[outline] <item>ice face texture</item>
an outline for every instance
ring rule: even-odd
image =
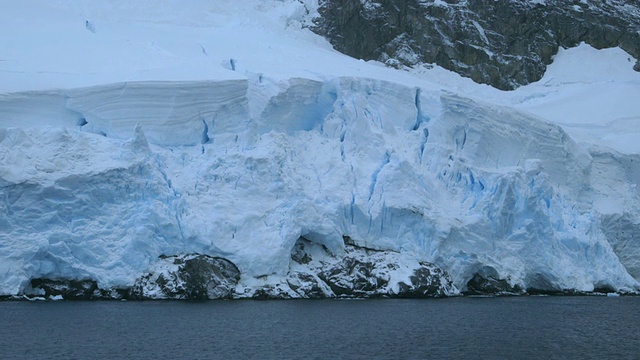
[[[409,277],[423,267],[446,278],[443,295],[491,284],[496,288],[547,291],[637,290],[640,273],[640,158],[637,95],[640,88],[639,75],[623,65],[631,61],[621,49],[596,50],[585,45],[561,51],[541,81],[508,93],[470,82],[440,68],[418,68],[405,72],[352,59],[331,50],[327,43],[301,26],[314,14],[314,1],[211,1],[203,1],[175,10],[151,1],[140,6],[112,3],[78,2],[82,7],[56,1],[37,7],[27,1],[7,7],[0,16],[6,47],[0,66],[0,295],[19,294],[40,283],[56,289],[70,279],[90,289],[128,289],[147,275],[150,294],[177,293],[181,282],[154,284],[160,274],[192,274],[166,259],[220,259],[231,262],[241,275],[214,281],[211,290],[224,282],[224,296],[250,296],[255,290],[269,288],[291,295],[314,284],[301,282],[351,260],[368,263],[352,246],[379,251],[376,278],[417,286]],[[324,263],[301,269],[291,255],[302,238],[312,249],[325,249]],[[379,270],[391,262],[399,264],[396,272]],[[24,26],[27,14],[42,26]],[[343,284],[343,280],[327,275],[328,283]],[[52,46],[51,33],[64,39]],[[17,30],[21,43],[11,42]]]
[[[325,82],[299,78],[260,85],[246,81],[191,83],[139,83],[126,98],[112,97],[112,86],[67,92],[66,105],[87,122],[75,128],[3,129],[0,143],[3,221],[0,243],[7,255],[0,271],[4,294],[19,293],[32,278],[94,278],[100,287],[129,286],[163,255],[198,253],[223,257],[236,264],[244,278],[284,278],[288,275],[293,247],[301,236],[338,254],[344,251],[343,235],[350,237],[357,246],[398,252],[436,264],[449,273],[455,286],[462,290],[476,274],[498,278],[525,289],[590,291],[595,288],[634,289],[638,284],[625,267],[636,269],[636,256],[618,256],[615,251],[620,238],[626,255],[637,251],[632,240],[613,235],[618,221],[633,227],[635,213],[627,212],[620,220],[605,210],[602,198],[610,198],[607,188],[638,198],[634,172],[622,179],[604,166],[638,170],[607,158],[613,155],[593,155],[581,148],[558,126],[507,108],[480,103],[461,97],[372,79],[340,78]],[[114,109],[128,116],[112,116]],[[148,114],[170,114],[153,118]]]

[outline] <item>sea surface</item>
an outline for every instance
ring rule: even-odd
[[[0,359],[342,359],[640,359],[640,297],[508,297],[504,298],[461,298],[414,300],[296,300],[262,301],[245,300],[197,302],[159,301],[133,302],[107,301],[85,302],[40,302],[12,301],[0,302]]]

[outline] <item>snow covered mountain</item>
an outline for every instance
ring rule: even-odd
[[[446,296],[460,293],[640,291],[640,105],[640,75],[628,66],[631,56],[620,49],[596,50],[585,44],[559,52],[541,81],[507,92],[476,83],[436,66],[418,66],[408,72],[344,56],[308,28],[319,14],[317,1],[206,0],[130,2],[126,1],[27,1],[5,6],[0,16],[0,199],[0,294],[74,298],[198,298],[378,296]]]

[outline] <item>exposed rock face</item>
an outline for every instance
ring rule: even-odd
[[[301,237],[293,248],[291,270],[287,279],[288,284],[299,298],[350,297],[408,297],[412,298],[454,296],[457,292],[446,273],[434,264],[414,260],[395,252],[369,249],[353,245],[351,241],[346,241],[344,255],[333,255],[322,246]]]
[[[100,288],[95,280],[55,279],[39,278],[31,280],[30,285],[23,295],[30,299],[75,300],[112,300],[127,299],[132,300],[155,299],[179,299],[194,300],[223,299],[232,298],[240,277],[240,273],[237,267],[228,260],[200,254],[190,254],[175,256],[161,257],[150,272],[139,278],[131,288],[112,288],[106,289]]]
[[[351,238],[345,237],[344,252],[334,255],[323,245],[304,238],[299,239],[292,250],[290,268],[286,278],[271,279],[267,276],[259,278],[247,279],[251,285],[240,283],[241,275],[238,267],[227,259],[200,254],[191,254],[161,257],[153,266],[149,273],[141,276],[131,288],[100,288],[96,280],[57,279],[37,278],[31,280],[26,290],[19,296],[0,297],[0,301],[24,298],[31,300],[151,300],[169,299],[190,300],[231,299],[360,298],[427,298],[455,296],[460,294],[447,273],[434,264],[416,260],[409,255],[387,250],[373,249],[357,245]],[[555,287],[542,276],[530,281],[535,286],[525,289],[499,277],[493,268],[485,268],[468,281],[462,295],[491,295],[495,296],[531,294],[565,295],[590,293]],[[593,289],[595,293],[607,293],[617,291],[606,284]]]
[[[540,79],[559,47],[573,47],[584,41],[595,48],[620,47],[632,55],[629,66],[640,72],[640,5],[637,1],[617,0],[600,1],[560,0],[526,1],[520,0],[359,0],[323,0],[319,10],[321,17],[317,19],[314,31],[327,37],[337,50],[354,57],[369,60],[379,60],[396,67],[416,65],[422,63],[434,63],[481,83],[485,83],[500,89],[508,90]]]
[[[96,282],[92,280],[78,280],[56,279],[56,280],[41,278],[36,279],[32,279],[30,284],[33,291],[33,295],[41,295],[47,298],[53,298],[61,296],[65,299],[72,300],[89,300],[99,298],[101,297],[101,293],[99,290]]]
[[[514,295],[523,293],[522,289],[516,285],[512,287],[507,280],[494,277],[495,276],[484,276],[478,273],[476,273],[472,279],[467,284],[467,290],[463,293],[466,295]]]
[[[61,279],[36,278],[31,280],[28,287],[22,295],[30,299],[75,300],[93,300],[116,299],[126,299],[130,298],[130,289],[122,288],[100,289],[96,280],[86,279],[82,280],[72,279]]]
[[[240,272],[235,264],[226,259],[197,254],[161,257],[153,266],[150,272],[140,277],[130,289],[101,289],[95,280],[49,279],[32,279],[28,290],[23,295],[30,299],[76,300],[121,299],[139,300],[152,299],[171,299],[196,300],[243,298],[266,299],[317,298],[352,297],[362,298],[373,297],[407,297],[414,298],[451,296],[459,294],[447,274],[435,265],[407,258],[396,252],[367,249],[346,243],[344,254],[333,255],[323,246],[301,238],[292,250],[290,271],[287,278],[247,287],[240,293],[236,292],[240,279]]]
[[[240,277],[240,272],[236,266],[228,260],[199,254],[163,257],[154,267],[152,271],[138,280],[131,290],[131,298],[138,299],[178,299],[199,300],[232,298]]]

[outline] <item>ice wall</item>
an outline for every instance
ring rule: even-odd
[[[0,265],[0,294],[18,294],[33,277],[96,279],[100,286],[126,286],[157,262],[158,256],[194,253],[225,257],[239,266],[244,283],[254,278],[283,279],[289,269],[291,250],[300,236],[323,245],[334,254],[344,250],[343,235],[363,247],[394,250],[441,266],[461,291],[476,273],[506,280],[513,285],[544,290],[638,289],[638,212],[637,159],[606,151],[583,151],[557,126],[504,107],[492,106],[438,91],[428,91],[378,80],[344,77],[324,81],[299,78],[278,81],[258,76],[249,80],[124,83],[79,89],[2,95],[0,103],[0,248],[7,257]],[[609,167],[625,170],[626,177],[613,176]],[[624,206],[605,206],[623,197]]]

